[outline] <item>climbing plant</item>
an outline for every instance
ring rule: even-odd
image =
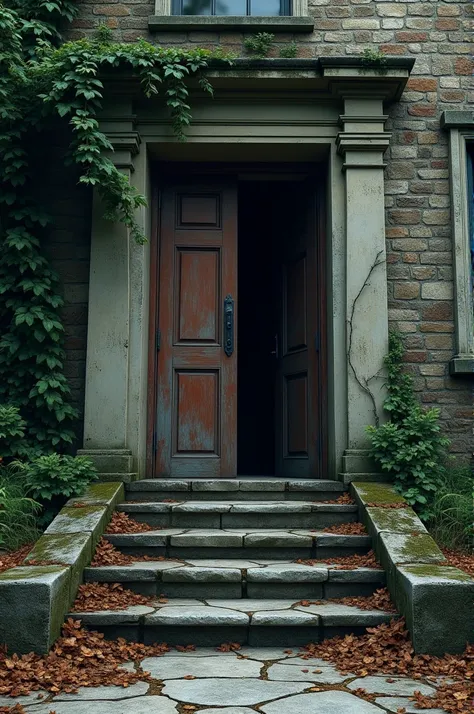
[[[106,89],[106,76],[112,72],[125,72],[135,75],[145,97],[164,96],[176,138],[182,141],[191,118],[187,79],[196,76],[203,91],[212,95],[211,85],[201,73],[211,59],[227,60],[220,51],[163,49],[142,40],[130,44],[113,42],[108,28],[102,27],[94,39],[61,43],[61,29],[76,16],[76,3],[72,0],[5,0],[0,6],[0,393],[0,402],[18,407],[25,424],[25,445],[38,452],[64,449],[73,439],[72,423],[77,415],[70,403],[70,392],[64,372],[63,327],[60,316],[62,301],[59,281],[44,253],[42,241],[49,218],[34,199],[34,177],[28,147],[38,141],[38,135],[57,120],[67,124],[70,132],[69,162],[79,167],[81,184],[96,188],[102,198],[106,218],[124,223],[136,241],[143,242],[145,238],[135,216],[136,209],[145,204],[145,198],[132,187],[127,177],[116,168],[109,156],[112,146],[100,128],[97,117]]]

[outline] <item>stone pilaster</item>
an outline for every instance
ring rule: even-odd
[[[390,135],[384,131],[385,121],[382,98],[356,98],[344,96],[344,113],[340,118],[342,129],[337,138],[337,150],[344,158],[346,221],[346,262],[347,388],[348,399],[347,422],[348,444],[343,460],[343,471],[348,481],[354,478],[355,474],[376,472],[368,456],[368,440],[365,430],[367,425],[383,420],[384,382],[383,361],[388,349],[388,322],[384,198],[384,166],[383,155],[389,143]]]
[[[137,461],[139,436],[135,433],[138,428],[146,429],[133,414],[137,400],[143,401],[143,391],[146,387],[146,366],[143,371],[142,341],[147,338],[146,324],[143,337],[137,341],[131,338],[136,329],[136,316],[132,307],[137,294],[143,296],[142,282],[148,280],[145,256],[148,248],[134,244],[125,225],[103,219],[104,207],[96,191],[93,200],[93,216],[92,221],[85,405],[83,454],[92,458],[103,478],[129,480],[133,479],[138,466]],[[102,130],[106,133],[114,148],[111,158],[116,166],[133,182],[134,164],[138,158],[140,141],[130,109],[131,102],[120,103],[116,103],[101,123]],[[137,383],[137,373],[142,376]]]

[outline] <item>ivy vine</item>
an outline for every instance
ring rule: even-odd
[[[169,110],[172,126],[178,140],[183,140],[191,117],[187,79],[196,76],[203,91],[212,96],[212,87],[202,73],[212,58],[228,61],[221,51],[165,49],[141,40],[132,44],[112,42],[109,28],[102,26],[94,39],[61,43],[61,29],[74,19],[77,9],[75,0],[6,0],[0,7],[0,166],[0,402],[18,407],[26,424],[25,443],[36,452],[63,450],[73,441],[72,423],[78,415],[70,402],[70,392],[64,372],[63,327],[59,313],[63,304],[58,277],[43,254],[42,239],[50,219],[34,200],[32,171],[27,147],[54,120],[67,122],[71,133],[68,161],[80,168],[80,183],[97,189],[105,207],[105,218],[125,224],[136,241],[144,243],[145,237],[135,217],[136,210],[145,204],[145,198],[131,186],[126,176],[117,169],[107,154],[114,149],[100,128],[97,117],[106,89],[105,78],[111,71],[135,74],[146,97],[162,95]]]

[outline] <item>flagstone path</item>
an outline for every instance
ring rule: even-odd
[[[211,648],[200,648],[192,652],[172,651],[161,657],[147,658],[141,664],[141,670],[151,673],[152,682],[139,682],[127,688],[112,687],[82,688],[77,693],[38,698],[38,693],[14,699],[0,696],[0,706],[22,703],[27,714],[153,714],[254,714],[363,714],[395,713],[400,709],[405,709],[406,713],[446,714],[440,709],[419,710],[409,698],[416,690],[428,696],[435,691],[436,683],[424,679],[416,680],[395,676],[384,675],[361,677],[341,673],[330,663],[317,659],[301,660],[296,649],[292,651],[275,648],[242,647],[238,652],[221,652]],[[378,695],[373,703],[356,696],[354,691],[360,689]],[[131,661],[123,666],[128,670],[139,669]]]

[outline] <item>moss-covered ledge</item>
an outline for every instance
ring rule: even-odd
[[[90,485],[81,497],[70,499],[45,532],[39,539],[25,559],[24,565],[10,569],[0,574],[0,645],[6,645],[9,652],[26,653],[32,651],[42,654],[46,653],[60,633],[61,627],[83,577],[83,571],[91,561],[97,541],[106,528],[117,503],[124,499],[124,483],[108,482]]]
[[[474,642],[474,579],[456,568],[448,566],[445,557],[414,511],[394,489],[392,485],[383,483],[356,483],[351,483],[351,491],[359,507],[360,517],[372,537],[375,553],[386,572],[388,589],[399,611],[406,619],[416,653],[440,654],[462,652],[467,642]]]

